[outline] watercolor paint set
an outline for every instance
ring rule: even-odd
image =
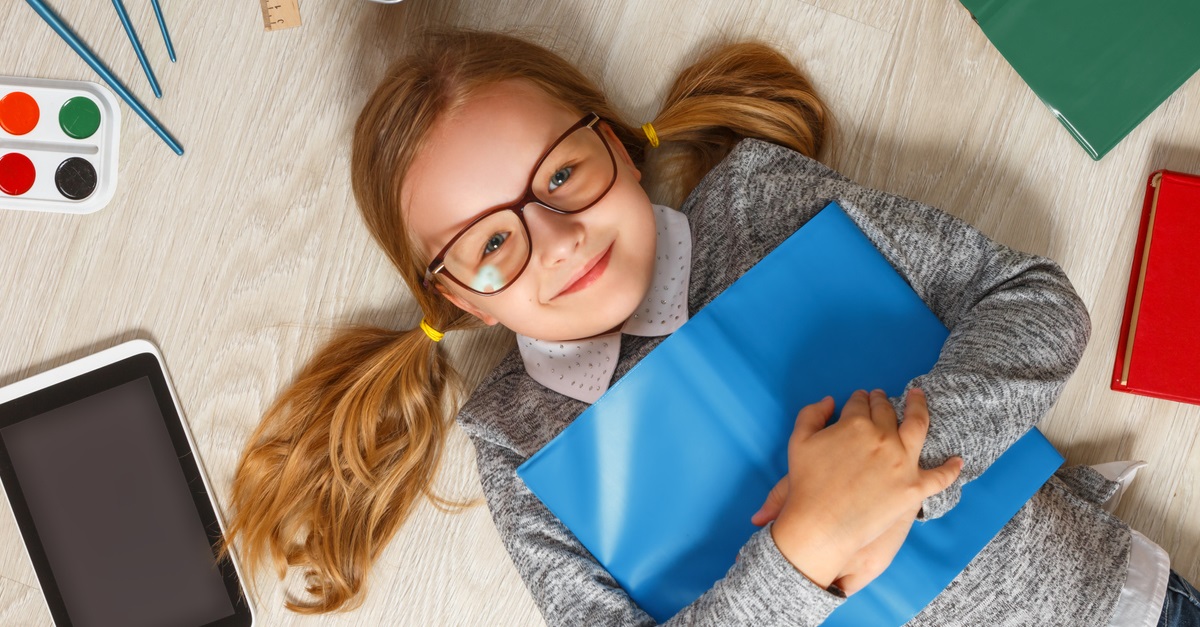
[[[0,209],[25,210],[85,214],[99,210],[111,200],[117,183],[117,163],[119,151],[120,112],[116,97],[106,88],[93,82],[7,77],[0,76]]]

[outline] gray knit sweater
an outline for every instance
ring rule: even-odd
[[[694,241],[688,307],[693,315],[831,201],[836,200],[951,331],[935,369],[910,383],[926,390],[932,422],[921,461],[931,467],[958,453],[967,462],[958,483],[924,503],[925,516],[939,517],[957,502],[962,482],[973,479],[1049,410],[1081,357],[1090,329],[1087,312],[1060,268],[1050,260],[1015,251],[994,242],[960,220],[920,203],[862,187],[819,163],[787,149],[757,140],[745,140],[700,183],[680,209],[689,217]],[[1117,487],[1085,467],[1059,471],[955,580],[910,625],[1107,625],[1126,576],[1130,542],[1129,528],[1097,506]],[[587,405],[542,387],[527,375],[515,349],[482,383],[457,418],[474,443],[482,485],[497,528],[519,572],[549,625],[650,625],[654,623],[517,477],[515,470],[577,417]],[[669,621],[667,625],[817,625],[843,600],[806,580],[777,550],[767,526],[751,537],[724,578]],[[664,339],[624,336],[614,382]]]

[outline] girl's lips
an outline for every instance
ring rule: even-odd
[[[597,258],[590,262],[591,267],[584,272],[584,274],[567,285],[555,298],[582,290],[588,287],[601,277],[606,269],[611,256],[612,247],[611,245]]]

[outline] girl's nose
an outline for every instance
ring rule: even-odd
[[[584,227],[576,215],[556,213],[536,203],[529,203],[524,213],[527,225],[530,232],[532,262],[541,264],[545,267],[553,267],[570,259],[576,254],[584,238]]]

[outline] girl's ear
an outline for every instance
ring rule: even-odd
[[[640,171],[634,164],[624,145],[607,122],[601,121],[599,127],[619,160],[624,162],[634,174],[636,180],[640,182],[642,175]]]
[[[481,320],[485,325],[492,326],[498,324],[498,319],[484,311],[474,306],[464,299],[452,293],[442,285],[438,283],[433,283],[434,286],[441,295],[457,307]]]

